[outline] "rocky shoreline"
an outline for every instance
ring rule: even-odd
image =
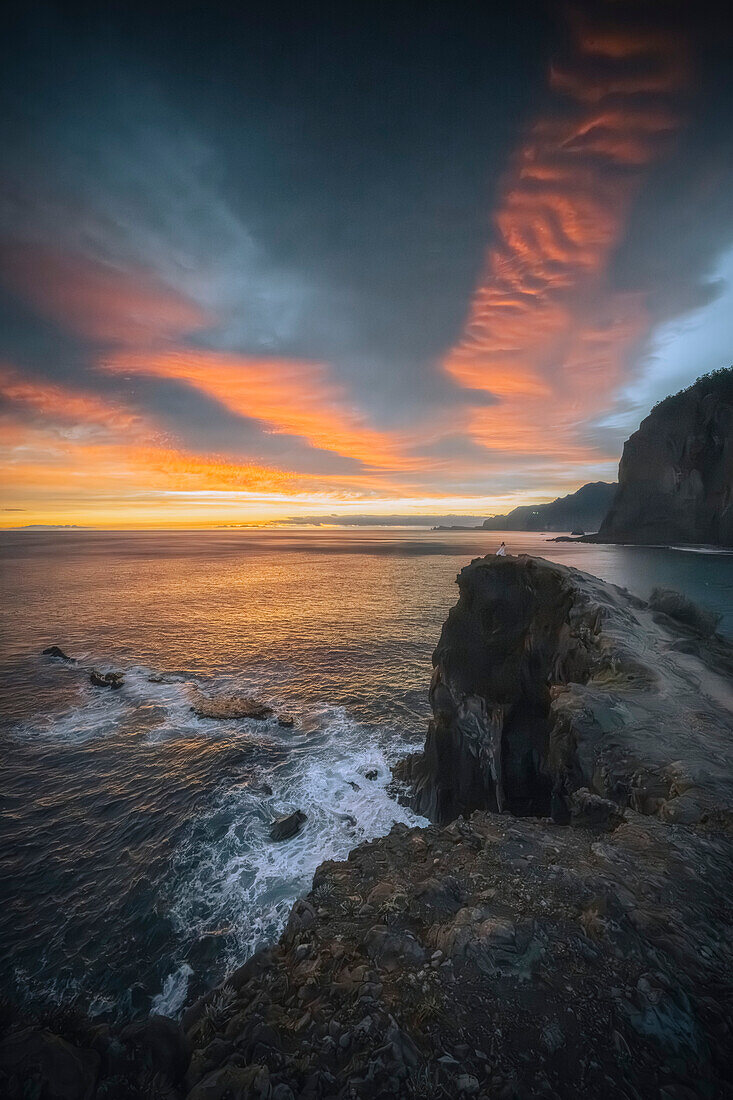
[[[536,558],[477,559],[459,574],[460,595],[435,650],[431,700],[434,709],[424,751],[396,768],[396,791],[436,822],[425,829],[395,826],[389,835],[353,849],[346,862],[321,864],[309,895],[294,904],[284,935],[185,1011],[180,1024],[156,1016],[114,1034],[103,1026],[8,1019],[0,1047],[0,1078],[10,1098],[164,1097],[197,1100],[417,1097],[607,1097],[676,1100],[728,1097],[733,1068],[733,958],[729,888],[733,872],[733,647],[715,633],[716,620],[670,592],[645,602],[587,575]]]

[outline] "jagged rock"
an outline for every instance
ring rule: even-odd
[[[55,645],[45,648],[42,652],[44,656],[48,656],[57,659],[73,663],[74,659],[67,655],[62,649]]]
[[[0,1088],[4,1089],[2,1095],[9,1100],[25,1100],[30,1096],[39,1096],[46,1100],[90,1100],[94,1093],[100,1064],[99,1055],[91,1050],[79,1049],[45,1029],[28,1028],[6,1036],[0,1043]]]
[[[283,815],[275,819],[270,828],[270,839],[277,841],[281,841],[290,838],[298,833],[307,819],[307,815],[303,811],[297,810],[292,813],[287,815]]]
[[[130,1024],[121,1031],[121,1039],[134,1054],[134,1060],[145,1065],[153,1072],[163,1075],[174,1084],[180,1082],[186,1073],[191,1056],[190,1044],[181,1026],[175,1021],[165,1016],[153,1014],[141,1021]]]
[[[435,652],[431,699],[434,714],[422,756],[411,757],[399,774],[413,784],[412,805],[436,821],[448,821],[475,808],[553,816],[560,821],[583,817],[573,793],[585,787],[585,819],[590,822],[590,794],[622,808],[643,805],[632,797],[635,776],[642,768],[667,784],[653,811],[669,820],[700,820],[708,813],[730,813],[733,803],[732,691],[733,648],[715,635],[697,637],[695,656],[677,651],[674,644],[689,637],[689,631],[667,616],[660,622],[650,606],[626,592],[578,571],[536,558],[476,559],[459,574],[459,601],[450,613]],[[686,790],[673,786],[673,770],[685,766]],[[687,622],[697,621],[688,601],[679,599]],[[607,806],[600,815],[610,824],[615,812]]]
[[[733,369],[726,369],[701,378],[692,386],[658,404],[625,444],[619,468],[618,490],[597,535],[597,541],[640,543],[697,543],[733,546]]]
[[[214,1071],[201,1080],[188,1094],[187,1100],[247,1100],[268,1100],[270,1095],[269,1074],[267,1067],[259,1065],[244,1066],[228,1064]]]
[[[620,824],[623,819],[623,813],[615,802],[601,797],[585,788],[579,788],[569,796],[571,823],[577,827],[585,827],[611,831]]]
[[[272,716],[273,712],[271,708],[250,697],[231,693],[220,694],[215,696],[205,695],[197,691],[192,693],[191,709],[199,717],[215,719],[250,719],[263,720]]]
[[[665,615],[704,637],[709,637],[714,635],[721,620],[721,615],[701,608],[683,595],[673,590],[660,588],[655,588],[649,598],[649,605],[652,609]],[[677,646],[681,652],[685,651],[679,643],[685,644],[686,639],[681,639]],[[687,652],[697,652],[695,649]]]
[[[295,720],[293,716],[285,714],[277,716],[278,726],[282,728],[292,728],[295,724]]]
[[[90,674],[90,682],[95,686],[103,688],[110,688],[114,690],[120,689],[124,683],[124,674],[120,672],[114,672],[102,673],[94,668]]]

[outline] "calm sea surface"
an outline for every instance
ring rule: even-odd
[[[357,842],[385,833],[395,820],[419,822],[386,794],[390,763],[424,739],[431,654],[448,610],[456,600],[455,575],[472,557],[495,550],[502,534],[371,529],[358,531],[6,532],[0,536],[2,642],[0,724],[0,986],[18,998],[80,995],[94,1013],[123,1017],[156,1010],[172,1014],[279,931],[293,899],[308,887],[316,866],[325,858],[343,858]],[[724,615],[722,629],[733,636],[733,556],[677,550],[547,543],[544,535],[507,533],[509,551],[534,553],[582,568],[646,597],[655,585],[673,586]],[[190,692],[196,690],[249,692],[296,721],[291,730],[266,721],[198,719],[190,710]],[[268,825],[276,815],[299,807],[308,814],[302,834],[279,845],[268,840]],[[89,668],[125,671],[125,686],[114,693],[90,685]],[[78,661],[72,666],[40,656],[48,644],[60,646]]]

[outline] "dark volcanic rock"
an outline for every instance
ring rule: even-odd
[[[580,810],[573,794],[582,788],[623,808],[643,802],[642,790],[652,784],[657,813],[669,820],[699,820],[733,806],[732,690],[733,650],[712,632],[707,616],[680,597],[661,600],[669,614],[661,615],[628,593],[580,572],[535,558],[487,558],[474,561],[459,574],[460,599],[449,615],[435,652],[431,699],[434,714],[422,756],[411,757],[398,775],[412,781],[414,807],[440,823],[477,809],[552,816],[563,823]],[[684,618],[684,625],[670,617],[669,611]]]
[[[0,1043],[0,1089],[5,1100],[24,1100],[28,1097],[41,1097],[45,1100],[91,1100],[95,1090],[100,1062],[99,1055],[90,1050],[79,1049],[46,1029],[28,1028],[6,1036]]]
[[[90,682],[95,686],[104,688],[119,689],[123,686],[124,680],[124,675],[120,672],[115,672],[101,673],[97,670],[93,669],[90,674]]]
[[[59,647],[53,644],[52,646],[45,648],[42,652],[44,656],[48,656],[57,659],[69,662],[71,662],[75,660],[69,656]]]
[[[720,615],[701,608],[678,592],[669,589],[655,588],[649,598],[649,605],[653,610],[661,613],[691,629],[695,633],[708,637],[715,633],[721,619]]]
[[[701,378],[692,386],[657,405],[625,444],[620,466],[618,491],[597,535],[597,541],[640,543],[685,543],[733,546],[733,367]]]
[[[232,693],[226,693],[215,695],[206,695],[195,691],[192,695],[192,703],[191,708],[198,717],[218,719],[250,719],[263,720],[273,716],[273,710],[269,707],[250,697]]]
[[[141,1021],[129,1025],[121,1032],[121,1038],[131,1051],[137,1063],[142,1063],[154,1073],[161,1074],[172,1083],[177,1083],[184,1077],[191,1057],[190,1043],[179,1025],[175,1021],[164,1016],[154,1014]]]
[[[275,819],[270,828],[270,839],[277,841],[288,839],[298,833],[307,819],[307,815],[303,811],[297,810],[290,814],[281,816]]]

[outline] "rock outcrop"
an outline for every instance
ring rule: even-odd
[[[668,398],[655,407],[625,444],[620,466],[618,491],[597,535],[597,541],[635,543],[733,545],[733,367],[703,377],[686,390]]]
[[[273,715],[273,709],[251,697],[232,692],[215,695],[208,695],[194,690],[191,694],[191,709],[199,717],[217,719],[248,719],[265,720]]]
[[[477,559],[458,576],[460,596],[445,624],[433,658],[434,670],[430,696],[434,713],[423,754],[409,759],[399,774],[412,781],[414,807],[438,823],[478,809],[553,817],[563,823],[573,814],[573,793],[584,788],[621,806],[648,812],[648,807],[668,821],[696,822],[733,808],[733,649],[714,633],[715,618],[673,593],[657,591],[649,604],[580,571],[525,556]]]

